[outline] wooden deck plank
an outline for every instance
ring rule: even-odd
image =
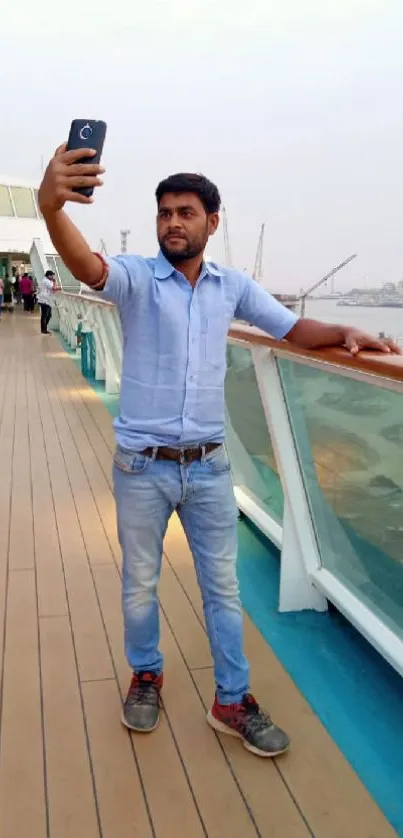
[[[68,617],[43,617],[40,621],[40,637],[43,679],[43,698],[49,809],[50,838],[100,838],[95,799],[77,674],[70,623]]]
[[[50,382],[46,380],[46,368],[41,367],[37,375],[43,383],[40,399],[40,409],[46,447],[59,536],[78,661],[81,680],[106,679],[113,676],[112,666],[98,605],[91,571],[77,513],[76,504],[80,505],[82,498],[73,496],[53,411],[52,404],[59,399]]]
[[[76,418],[70,407],[67,395],[59,376],[58,365],[59,361],[52,365],[48,361],[45,368],[46,379],[52,391],[52,408],[55,422],[58,429],[60,443],[73,495],[76,500],[76,511],[90,564],[97,564],[110,563],[114,561],[109,542],[106,536],[101,517],[82,462],[83,450],[87,455],[92,453],[87,438],[81,437],[82,448],[80,452],[75,435],[77,429]]]
[[[12,490],[9,563],[10,569],[25,569],[34,568],[34,550],[33,527],[32,498],[30,466],[30,457],[28,431],[26,382],[24,365],[22,357],[17,365],[16,376],[15,439],[12,482]]]
[[[117,533],[115,506],[112,491],[112,480],[111,453],[97,430],[91,417],[82,402],[81,396],[75,397],[77,390],[70,377],[66,373],[65,364],[59,367],[57,384],[67,422],[79,453],[80,457],[96,506],[98,514],[109,543],[110,553],[106,556],[95,556],[91,559],[92,563],[97,564],[114,560],[120,565],[121,559],[121,553]]]
[[[95,394],[93,389],[88,383],[86,379],[82,377],[74,362],[66,368],[66,373],[70,378],[73,385],[76,389],[76,396],[81,398],[90,417],[93,425],[97,428],[111,454],[115,447],[115,437],[110,417],[99,397]]]
[[[27,401],[28,429],[30,444],[30,455],[32,482],[32,494],[34,530],[35,560],[36,564],[39,616],[67,615],[68,611],[64,575],[59,543],[51,488],[41,419],[39,411],[34,369],[27,371]]]
[[[10,368],[12,376],[3,411],[1,434],[2,478],[1,482],[2,524],[9,537],[2,542],[1,565],[1,607],[6,609],[5,618],[3,677],[1,696],[0,782],[0,820],[2,837],[12,838],[28,833],[36,838],[44,838],[46,831],[46,803],[43,744],[36,582],[35,576],[31,484],[24,356],[21,345],[16,345]],[[24,790],[24,807],[21,806],[21,789]]]
[[[10,355],[0,351],[0,427],[1,429],[5,409],[7,402],[7,390],[9,382],[9,378],[11,359]]]
[[[120,697],[118,688],[115,680],[96,682],[87,682],[82,685],[90,747],[98,796],[102,834],[103,838],[151,838],[152,830],[138,773],[134,759],[129,734],[119,722],[119,713]]]
[[[15,422],[15,393],[16,385],[14,372],[15,368],[15,361],[7,357],[7,363],[3,363],[1,380],[4,391],[4,398],[2,402],[2,413],[0,429],[1,472],[0,487],[0,660],[3,661],[4,634],[8,568],[9,535],[10,523],[10,511],[12,491],[12,475]],[[0,696],[2,685],[2,667],[0,667]]]
[[[89,395],[94,392],[89,388],[83,389],[79,387],[80,381],[69,374],[70,365],[68,369],[64,368],[61,372],[70,403],[81,423],[82,429],[86,436],[94,454],[98,465],[90,464],[89,459],[84,463],[89,481],[94,492],[97,484],[101,487],[101,492],[96,494],[97,503],[116,563],[120,566],[121,562],[121,553],[117,533],[115,508],[114,503],[111,505],[103,487],[103,480],[113,492],[112,467],[112,462],[111,458],[112,446],[108,447],[104,438],[94,420],[88,407],[92,400]],[[111,432],[111,418],[105,409],[103,411],[103,423],[105,427],[105,436],[107,426]]]
[[[10,570],[8,581],[4,670],[2,701],[0,752],[0,828],[1,838],[17,838],[28,835],[32,838],[46,838],[46,810],[40,678],[38,639],[37,608],[34,570]]]
[[[176,838],[181,835],[199,838],[206,836],[184,770],[184,765],[164,713],[162,713],[159,727],[150,735],[132,735],[133,743],[143,783],[145,787],[155,833],[157,838]],[[125,695],[129,683],[130,675],[124,655],[122,639],[121,602],[121,584],[117,569],[106,565],[94,568],[94,574],[120,685],[121,694]],[[117,719],[121,710],[116,707]]]
[[[114,446],[114,436],[111,424],[111,418],[104,408],[102,414],[99,410],[97,414],[98,421],[102,417],[102,433],[92,414],[91,409],[93,401],[94,391],[87,384],[83,385],[83,380],[76,369],[72,370],[72,366],[68,365],[61,373],[71,401],[78,415],[95,451],[106,480],[112,490],[111,457]]]

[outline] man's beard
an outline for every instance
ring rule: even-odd
[[[172,263],[179,263],[187,261],[196,257],[203,253],[204,247],[199,244],[197,245],[186,242],[186,246],[182,250],[170,249],[168,244],[162,241],[160,244],[160,248],[164,256]]]

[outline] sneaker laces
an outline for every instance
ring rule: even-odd
[[[273,722],[269,714],[262,708],[260,706],[252,695],[248,693],[244,696],[242,704],[240,706],[245,714],[244,723],[247,724],[250,730],[257,733],[263,730],[273,726]]]
[[[134,674],[132,680],[127,697],[126,703],[133,706],[139,704],[146,705],[154,705],[159,699],[160,691],[159,686],[160,678],[155,673],[149,672],[142,672],[144,673]]]

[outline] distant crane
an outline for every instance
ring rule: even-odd
[[[263,251],[264,239],[265,225],[264,222],[261,226],[256,254],[254,269],[252,275],[255,280],[260,283],[263,277]]]
[[[335,267],[328,273],[322,277],[311,286],[310,286],[308,290],[304,291],[301,290],[300,297],[301,305],[300,312],[300,316],[303,317],[305,313],[305,309],[306,299],[309,295],[321,285],[330,279],[333,279],[334,275],[339,271],[346,266],[355,258],[356,258],[357,254],[353,254],[346,259]]]
[[[228,222],[226,209],[224,206],[222,209],[223,230],[224,240],[225,263],[227,267],[232,267],[232,256],[229,237]]]
[[[127,253],[127,245],[128,237],[130,234],[130,229],[121,229],[120,231],[121,247],[121,253],[123,254]]]

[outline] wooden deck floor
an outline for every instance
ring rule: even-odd
[[[37,317],[4,314],[0,329],[0,644],[1,659],[0,780],[0,838],[203,838],[308,838],[386,838],[395,834],[249,619],[245,619],[246,647],[252,663],[253,689],[292,736],[292,752],[275,761],[262,761],[246,752],[237,740],[217,737],[205,724],[205,710],[213,695],[212,671],[199,594],[189,552],[176,519],[167,535],[161,585],[162,643],[166,658],[164,710],[159,728],[150,736],[131,736],[120,724],[120,703],[130,676],[123,654],[120,600],[120,553],[116,535],[110,473],[113,436],[109,414],[55,338],[39,336]]]

